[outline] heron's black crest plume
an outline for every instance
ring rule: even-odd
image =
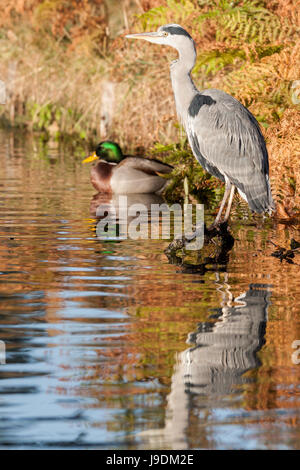
[[[168,25],[161,28],[162,31],[165,31],[172,35],[182,35],[187,37],[191,39],[192,41],[192,38],[189,33],[180,26],[178,25]]]

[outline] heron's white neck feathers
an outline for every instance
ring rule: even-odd
[[[196,52],[194,43],[191,40],[184,45],[184,48],[178,48],[179,58],[170,65],[172,86],[174,94],[177,113],[181,123],[185,126],[188,117],[185,114],[193,98],[198,91],[191,77],[191,72],[194,67],[196,60]]]

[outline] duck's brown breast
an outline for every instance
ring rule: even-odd
[[[112,173],[114,165],[112,165],[106,162],[101,161],[91,168],[91,182],[95,188],[98,192],[110,193],[112,192],[111,185],[111,181]]]

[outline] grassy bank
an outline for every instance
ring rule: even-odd
[[[300,76],[300,2],[296,0],[250,0],[230,2],[226,0],[147,0],[136,2],[105,2],[101,0],[83,0],[72,6],[73,2],[22,0],[17,11],[13,1],[9,1],[2,19],[0,43],[0,78],[8,84],[8,103],[0,108],[2,123],[44,132],[46,137],[58,138],[65,135],[88,142],[106,138],[115,139],[128,151],[153,153],[176,165],[173,196],[181,197],[183,189],[182,179],[187,175],[191,192],[204,190],[208,197],[219,191],[220,185],[214,178],[207,177],[195,162],[185,141],[184,134],[177,123],[167,64],[174,58],[174,51],[145,43],[125,41],[123,35],[127,26],[131,31],[152,30],[165,23],[172,22],[181,24],[189,30],[197,43],[198,57],[193,76],[199,88],[217,87],[225,90],[237,98],[252,111],[259,121],[266,137],[270,156],[271,182],[280,217],[298,217],[300,207],[299,187],[300,183],[299,152],[300,136],[300,92],[297,96]]]

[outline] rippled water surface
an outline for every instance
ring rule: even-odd
[[[271,255],[275,248],[268,240],[287,247],[291,238],[300,239],[297,227],[248,222],[233,215],[232,227],[235,243],[220,265],[189,262],[169,261],[164,254],[167,240],[142,240],[102,241],[97,238],[95,208],[99,203],[89,182],[88,168],[81,166],[81,156],[53,144],[42,145],[38,141],[2,132],[0,136],[0,341],[0,444],[3,448],[193,449],[197,448],[212,449],[292,449],[299,448],[300,388],[300,366],[293,342],[300,339],[299,307],[300,281],[297,255],[292,265]]]

